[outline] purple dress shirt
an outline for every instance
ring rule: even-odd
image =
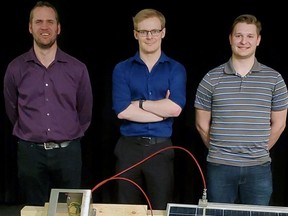
[[[92,116],[93,97],[89,74],[86,65],[58,48],[54,62],[47,68],[42,65],[36,57],[33,49],[17,57],[8,65],[4,79],[4,92],[6,112],[13,125],[13,135],[26,141],[37,142],[58,141],[71,140],[82,137],[90,125]]]

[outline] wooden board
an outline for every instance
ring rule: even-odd
[[[113,204],[99,204],[95,203],[97,204],[92,204],[92,208],[96,209],[96,216],[147,216],[147,215],[151,216],[151,211],[147,210],[147,206],[145,205],[135,205]],[[46,203],[44,207],[28,206],[23,207],[21,210],[21,216],[47,216],[48,208],[48,203]],[[166,211],[164,210],[153,210],[153,216],[166,216]],[[65,204],[60,208],[64,208],[58,212],[56,216],[67,216],[66,210],[67,206]]]

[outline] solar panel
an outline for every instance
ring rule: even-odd
[[[239,204],[213,203],[208,203],[206,207],[201,206],[197,205],[171,203],[167,203],[166,216],[288,216],[288,207],[272,206],[249,205]]]

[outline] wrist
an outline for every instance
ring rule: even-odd
[[[139,108],[144,110],[143,105],[143,104],[145,100],[139,100]]]

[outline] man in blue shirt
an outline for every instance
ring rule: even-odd
[[[118,118],[122,120],[120,128],[121,136],[115,148],[115,154],[117,158],[116,167],[117,172],[123,171],[152,154],[166,147],[172,146],[171,138],[172,132],[173,118],[179,116],[186,102],[186,70],[182,64],[165,55],[161,48],[161,43],[166,33],[165,22],[165,18],[162,13],[153,9],[144,9],[137,13],[133,19],[134,29],[134,36],[139,45],[139,51],[132,57],[117,64],[114,69],[113,74],[113,108]],[[174,153],[173,149],[168,151],[164,151],[134,168],[122,174],[121,176],[130,179],[136,183],[146,191],[149,198],[154,209],[165,209],[168,201],[172,201],[173,195],[174,174],[173,173]],[[118,201],[121,203],[134,203],[138,204],[142,202],[143,195],[140,190],[130,183],[125,181],[118,181]]]
[[[16,58],[8,65],[4,79],[4,91],[6,111],[13,126],[13,135],[18,138],[18,174],[21,203],[32,205],[43,205],[49,201],[50,188],[81,188],[81,172],[82,164],[80,139],[88,128],[91,122],[93,98],[89,75],[86,67],[83,63],[59,49],[57,45],[57,38],[61,30],[58,14],[54,6],[47,2],[37,2],[30,13],[29,30],[33,37],[33,47],[27,52]]]

